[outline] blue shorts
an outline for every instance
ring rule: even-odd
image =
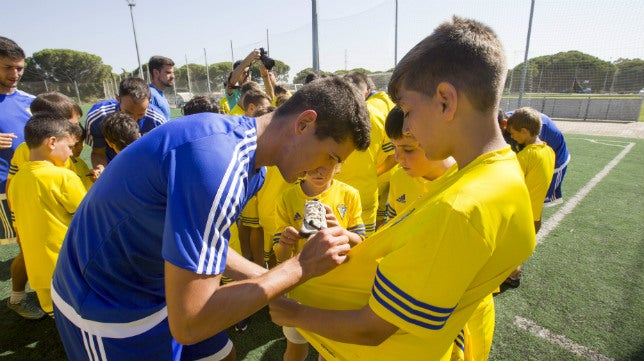
[[[561,186],[567,170],[567,163],[559,168],[555,169],[544,203],[546,204],[554,202],[560,202],[562,199],[562,193]]]
[[[101,333],[102,324],[92,321],[88,321],[88,328],[95,328],[92,330],[82,329],[69,320],[54,304],[55,322],[69,360],[85,360],[89,361],[110,360],[130,360],[137,361],[160,360],[177,361],[210,360],[216,361],[224,358],[232,351],[233,345],[224,330],[209,339],[190,345],[181,345],[173,339],[170,333],[167,317],[155,326],[143,333],[134,336],[123,338],[114,338],[97,336]]]

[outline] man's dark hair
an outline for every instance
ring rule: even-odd
[[[154,70],[160,70],[165,66],[174,66],[175,64],[173,60],[167,57],[156,55],[150,58],[148,63],[148,67],[151,73]]]
[[[140,137],[140,134],[138,122],[133,118],[124,112],[117,112],[111,114],[101,121],[100,125],[103,136],[117,148],[116,150],[120,151]]]
[[[41,112],[33,115],[27,122],[24,129],[24,133],[25,141],[29,149],[33,149],[37,148],[42,144],[44,140],[51,137],[62,138],[66,136],[76,136],[78,125],[70,122],[62,116],[57,114]]]
[[[271,100],[266,93],[260,90],[255,89],[251,89],[244,93],[243,99],[243,103],[242,105],[244,109],[247,109],[249,104],[254,104],[256,107],[259,103],[261,99],[266,99],[270,105]]]
[[[24,52],[22,48],[16,43],[12,40],[8,38],[0,36],[0,57],[5,57],[14,60],[20,60],[26,57]]]
[[[151,95],[150,89],[147,83],[143,79],[136,77],[129,77],[122,80],[119,86],[119,97],[130,96],[135,103],[139,103],[146,99],[150,99]]]
[[[342,76],[359,90],[359,92],[364,93],[370,90],[370,85],[369,87],[370,79],[365,73],[357,71],[352,71]]]
[[[385,129],[387,136],[391,139],[395,140],[403,138],[404,111],[400,107],[396,106],[388,113],[385,123]]]
[[[320,78],[320,76],[318,73],[314,72],[309,72],[306,76],[304,80],[304,84],[307,84],[311,82]]]
[[[256,109],[252,115],[252,117],[256,117],[256,118],[269,113],[273,112],[276,108],[275,106],[269,106],[267,107],[261,107]]]
[[[275,110],[275,118],[282,118],[294,114],[298,114],[306,110],[314,110],[317,114],[315,135],[322,140],[330,137],[339,144],[347,140],[351,140],[358,151],[367,149],[370,143],[370,121],[365,101],[355,88],[342,78],[335,76],[330,76],[307,84],[294,93],[292,97]]]
[[[67,119],[72,119],[75,115],[82,116],[83,112],[81,108],[77,103],[67,96],[59,92],[53,91],[51,92],[41,93],[31,102],[30,109],[32,114],[43,112],[52,113],[63,117]]]
[[[415,91],[433,97],[439,83],[447,82],[466,95],[474,108],[481,112],[490,112],[498,107],[506,75],[505,53],[500,41],[492,29],[477,21],[454,16],[452,21],[443,23],[407,53],[395,68],[388,86],[389,95],[395,102],[399,101],[398,91],[403,87],[407,90]]]
[[[288,89],[284,86],[280,84],[274,86],[274,94],[276,95],[287,94],[289,93]]]
[[[208,112],[215,113],[219,113],[219,108],[214,99],[207,96],[199,95],[194,97],[184,105],[182,110],[184,115],[192,115],[192,114]]]

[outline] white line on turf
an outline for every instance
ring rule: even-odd
[[[519,316],[515,316],[515,323],[518,327],[531,333],[545,340],[558,345],[564,348],[574,354],[595,361],[611,361],[614,359],[604,356],[598,352],[578,344],[562,335],[556,334],[545,328],[538,325],[532,321]]]
[[[582,200],[586,197],[591,190],[628,154],[635,144],[636,143],[629,143],[625,148],[585,185],[572,197],[568,201],[564,203],[560,209],[542,224],[542,226],[537,235],[537,244],[539,244],[548,236],[550,232],[556,228],[566,215],[570,214],[578,204]]]

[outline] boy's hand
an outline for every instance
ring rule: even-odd
[[[297,319],[297,311],[301,305],[296,301],[287,298],[283,296],[275,299],[269,303],[269,310],[272,321],[277,324],[283,326],[294,326],[290,319]]]
[[[335,215],[329,205],[323,204],[325,208],[326,212],[325,216],[326,218],[328,228],[340,226],[339,222],[335,216]]]
[[[282,232],[279,241],[281,246],[289,249],[297,245],[298,242],[301,237],[298,232],[295,228],[291,226],[287,226]]]
[[[322,229],[308,239],[301,251],[297,256],[298,260],[302,269],[303,276],[307,279],[324,274],[341,264],[347,259],[347,254],[350,249],[349,240],[344,229],[340,227]]]
[[[105,167],[103,165],[99,164],[96,168],[90,170],[90,171],[87,175],[92,181],[93,182],[94,182],[99,178],[103,171]]]

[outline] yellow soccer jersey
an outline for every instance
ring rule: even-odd
[[[365,151],[355,151],[342,163],[340,172],[334,178],[350,185],[358,190],[360,194],[362,207],[362,218],[365,224],[367,236],[371,235],[375,231],[376,219],[378,207],[378,184],[377,167],[379,154],[383,151],[383,145],[389,142],[384,129],[384,122],[379,121],[377,116],[378,112],[370,113],[371,132],[370,137],[371,142],[369,148]],[[393,145],[390,152],[393,154]]]
[[[283,192],[281,199],[277,202],[276,229],[274,240],[279,240],[282,231],[288,226],[292,226],[298,230],[302,225],[304,205],[307,200],[317,199],[322,203],[330,206],[341,227],[358,234],[364,238],[365,234],[364,225],[361,218],[361,206],[359,192],[354,188],[338,180],[334,180],[329,188],[321,194],[311,197],[308,196],[304,193],[300,184],[293,185]],[[300,239],[298,246],[294,250],[294,254],[298,254],[307,239]]]
[[[12,179],[13,177],[19,170],[21,165],[29,161],[30,153],[29,149],[25,141],[24,143],[19,144],[15,151],[10,163],[10,169],[8,175],[8,179]],[[70,158],[65,163],[64,168],[74,171],[74,167]]]
[[[299,330],[326,360],[432,360],[449,359],[454,341],[478,306],[516,267],[527,259],[534,249],[536,239],[529,209],[529,197],[520,167],[510,146],[500,150],[484,154],[452,175],[438,179],[431,194],[418,200],[372,236],[350,250],[348,261],[324,275],[310,280],[291,291],[290,296],[304,304],[319,308],[340,310],[359,309],[367,305],[382,319],[398,327],[398,331],[378,346],[364,346],[334,341],[306,331]]]
[[[230,110],[230,115],[237,116],[241,116],[245,115],[245,112],[238,103]]]
[[[32,161],[21,164],[20,172],[15,174],[10,186],[9,196],[15,218],[15,226],[20,238],[22,250],[24,254],[26,269],[31,287],[37,291],[41,306],[47,312],[53,312],[52,303],[48,292],[38,292],[44,289],[48,290],[51,284],[54,268],[69,224],[78,206],[85,195],[86,191],[78,176],[70,170],[61,167],[57,167],[48,161]]]
[[[429,181],[422,177],[411,177],[399,166],[395,166],[394,172],[390,181],[390,185],[387,206],[387,220],[393,219],[398,214],[402,213],[407,206],[415,202],[415,200],[432,191],[433,186],[437,180]],[[445,177],[455,173],[458,169],[457,165],[452,165],[441,177]]]
[[[89,168],[85,161],[84,161],[79,157],[70,157],[71,165],[72,165],[71,170],[73,170],[81,180],[81,181],[88,191],[93,184],[91,178],[87,175],[91,172]]]
[[[529,144],[516,155],[518,159],[525,176],[525,180],[530,196],[534,221],[540,221],[544,201],[554,172],[555,156],[553,149],[544,142],[540,144]]]
[[[229,105],[228,100],[224,95],[220,100],[219,105],[219,110],[221,114],[230,114],[230,109]]]
[[[391,177],[389,191],[387,206],[387,219],[393,219],[396,215],[400,213],[417,199],[427,192],[427,186],[430,182],[421,177],[410,177],[401,167],[396,166]]]
[[[276,166],[268,166],[264,184],[257,194],[249,200],[240,217],[240,221],[246,226],[263,228],[264,238],[264,260],[268,262],[272,253],[273,237],[275,233],[276,200],[280,199],[283,191],[292,185],[284,180]]]

